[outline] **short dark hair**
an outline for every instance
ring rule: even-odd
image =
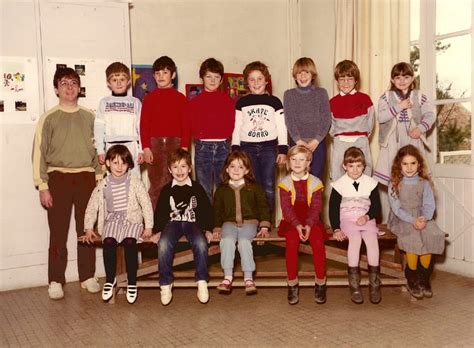
[[[214,58],[208,58],[202,63],[200,67],[199,74],[200,78],[203,78],[207,72],[210,72],[218,74],[222,77],[223,77],[224,71],[224,67],[222,63]]]
[[[167,162],[168,168],[171,168],[172,164],[173,164],[182,160],[184,160],[189,167],[192,167],[192,163],[191,156],[189,152],[181,148],[178,149],[170,152],[167,158]]]
[[[346,76],[355,78],[354,79],[356,87],[359,84],[360,80],[360,71],[356,63],[350,60],[343,60],[337,64],[334,70],[334,77],[337,82],[340,77],[346,77]]]
[[[128,164],[128,169],[130,170],[134,168],[134,161],[132,155],[126,146],[118,144],[119,145],[115,145],[108,149],[106,153],[105,160],[112,160],[116,158],[116,157],[120,157],[121,158],[123,162]]]
[[[106,69],[106,76],[107,80],[113,75],[122,73],[125,74],[129,80],[131,75],[130,73],[130,69],[124,64],[120,62],[114,62],[109,65]]]
[[[62,78],[66,77],[68,78],[78,80],[79,84],[80,87],[81,83],[80,77],[77,72],[74,69],[67,67],[63,68],[58,68],[55,73],[53,79],[53,84],[55,88],[58,88],[59,82]]]
[[[352,163],[361,162],[365,168],[366,164],[366,161],[365,156],[363,152],[360,148],[353,146],[352,146],[345,151],[343,160],[343,164],[346,165]]]
[[[162,56],[155,60],[155,61],[152,68],[153,72],[154,73],[160,70],[162,70],[166,69],[170,70],[171,74],[175,73],[177,70],[175,62],[169,57],[167,56]]]
[[[248,80],[249,74],[253,71],[259,71],[264,75],[265,79],[266,82],[270,82],[270,78],[271,78],[268,67],[263,63],[259,61],[255,61],[246,65],[246,66],[243,72],[244,78],[245,83],[248,84]]]

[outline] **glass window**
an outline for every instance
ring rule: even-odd
[[[471,23],[471,12],[472,0],[436,0],[436,34],[439,35],[470,29]]]
[[[436,49],[437,99],[467,98],[471,96],[471,68],[472,63],[471,58],[471,35],[463,35],[456,37],[437,41],[436,45]]]
[[[420,0],[411,0],[410,3],[410,41],[414,41],[419,39],[420,33]]]

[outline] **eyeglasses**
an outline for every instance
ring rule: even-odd
[[[64,87],[79,87],[79,81],[75,80],[62,80],[60,81],[59,82],[59,86]]]

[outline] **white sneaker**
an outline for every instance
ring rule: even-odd
[[[165,306],[169,304],[171,302],[172,298],[172,284],[168,284],[170,285],[166,285],[160,286],[161,292],[161,303]]]
[[[85,281],[81,282],[81,288],[86,289],[87,289],[88,292],[93,293],[97,293],[101,291],[101,288],[99,282],[98,284],[98,279],[93,277],[94,278],[90,278]]]
[[[200,302],[204,304],[208,302],[209,300],[209,293],[207,283],[205,280],[200,280],[198,281],[197,282],[197,288],[198,288],[197,292],[197,296]]]
[[[64,298],[64,293],[62,288],[62,284],[57,282],[52,281],[49,285],[48,291],[49,297],[50,299],[54,300],[58,300]]]

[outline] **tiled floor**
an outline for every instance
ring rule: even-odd
[[[198,303],[194,289],[175,288],[173,302],[165,308],[160,303],[158,289],[141,289],[136,303],[130,306],[121,294],[114,305],[103,303],[98,295],[93,295],[81,290],[78,283],[68,283],[65,287],[66,299],[58,301],[48,300],[46,287],[34,288],[0,293],[0,346],[42,346],[46,347],[57,346],[196,346],[243,346],[258,347],[279,346],[294,347],[298,346],[347,347],[352,346],[383,347],[442,347],[474,346],[474,280],[442,272],[436,272],[433,282],[435,296],[431,299],[416,301],[398,287],[383,287],[383,301],[378,305],[371,305],[368,300],[360,306],[350,303],[348,288],[328,288],[328,303],[321,305],[314,304],[312,288],[302,288],[300,303],[294,307],[287,304],[285,288],[259,288],[258,295],[246,297],[243,288],[235,288],[230,296],[220,295],[212,288],[210,302],[205,305]]]

